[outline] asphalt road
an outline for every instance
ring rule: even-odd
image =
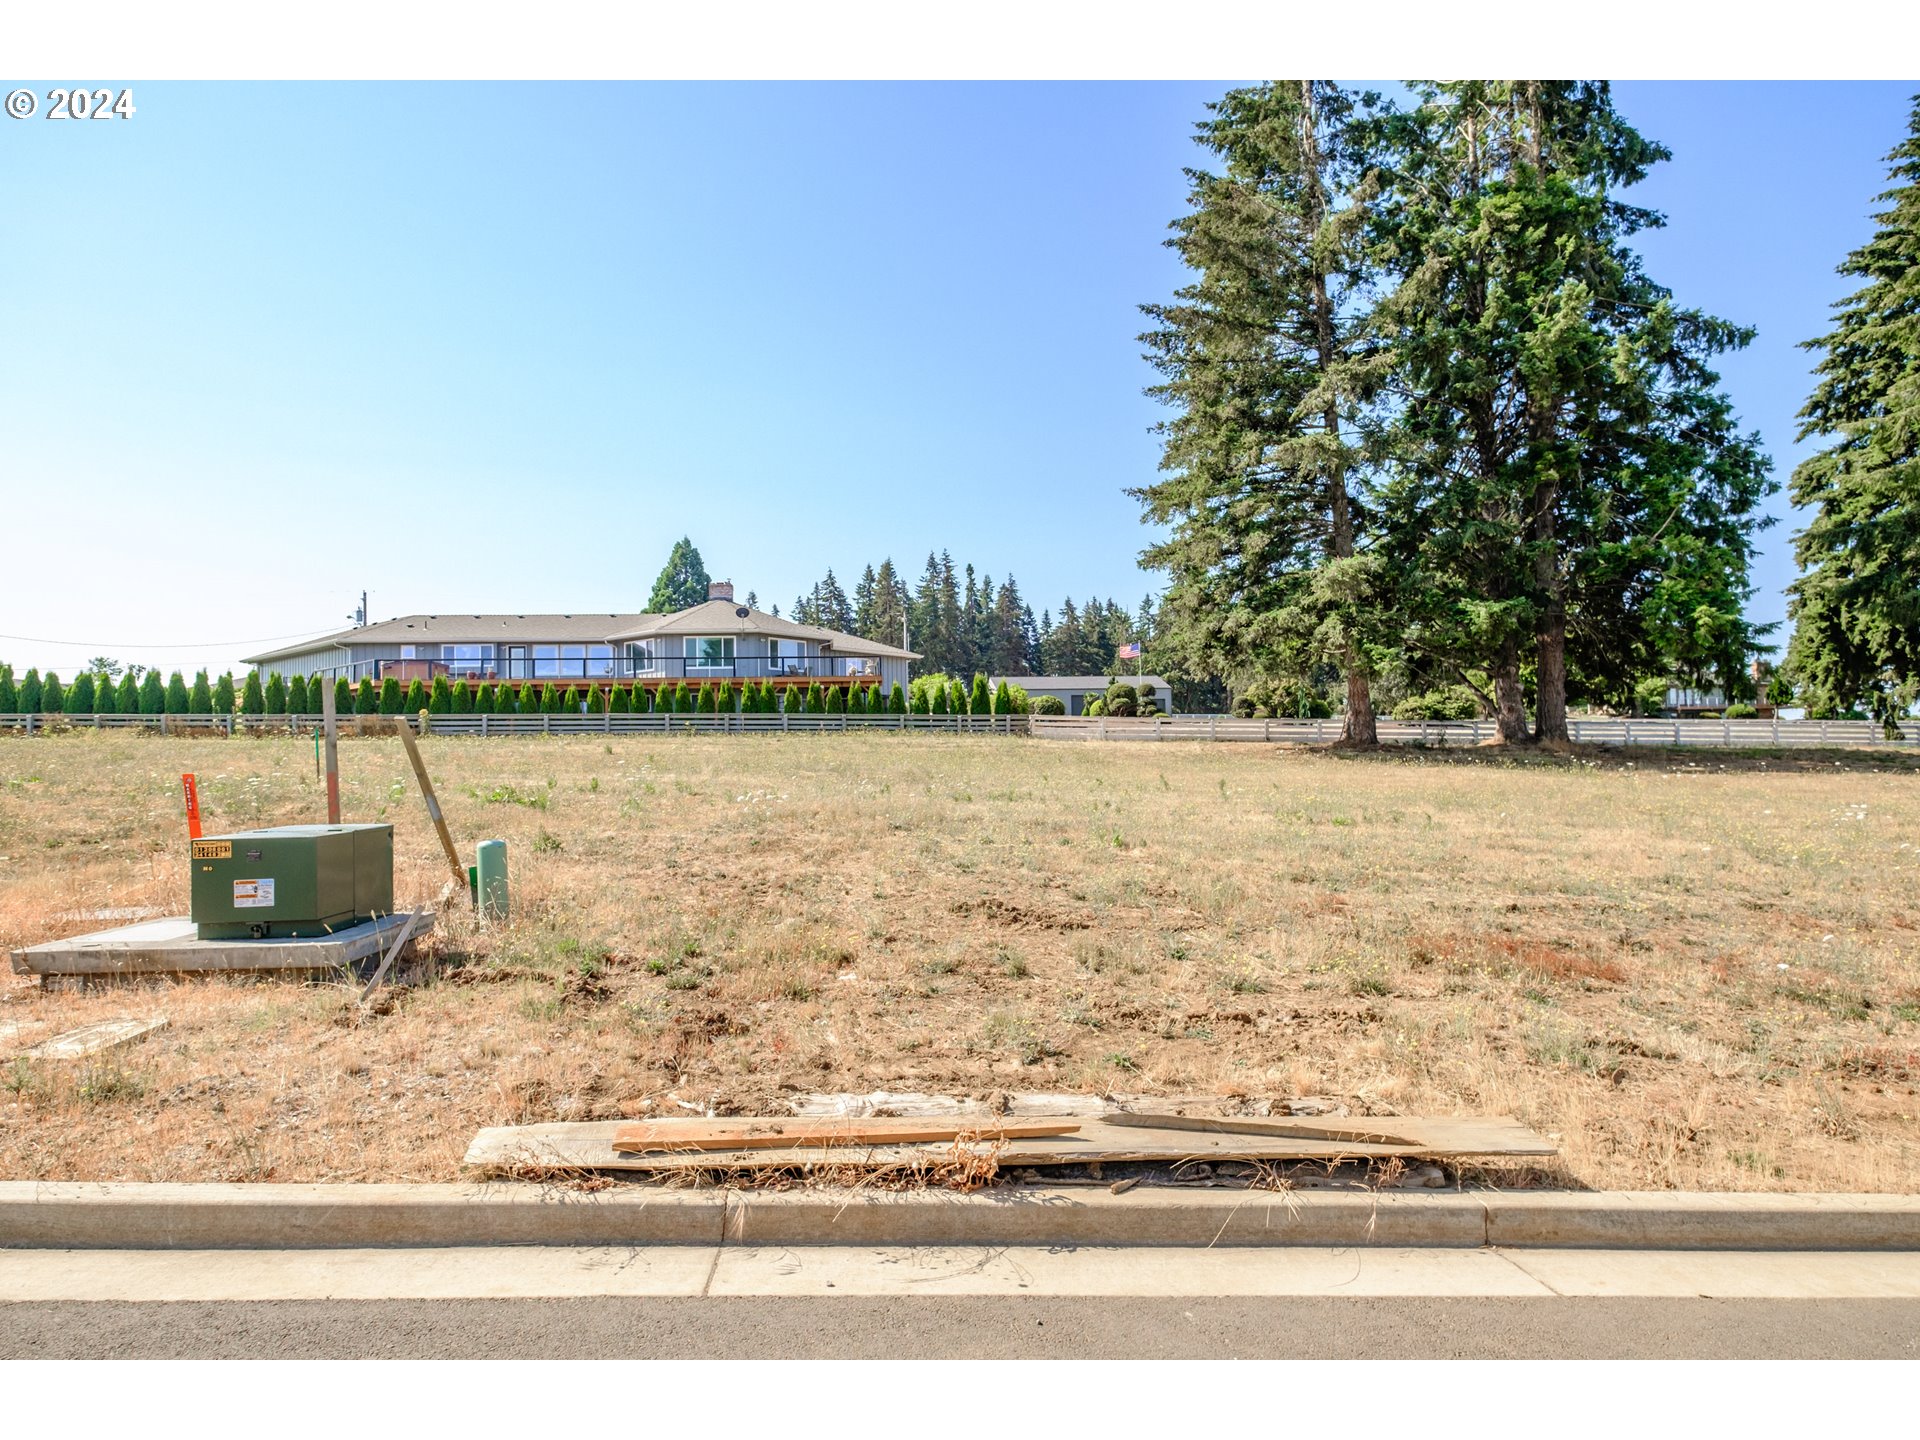
[[[894,1298],[741,1296],[151,1303],[63,1302],[0,1304],[0,1358],[1869,1358],[1920,1358],[1920,1299],[1809,1300],[1514,1297],[1431,1298],[927,1297]]]

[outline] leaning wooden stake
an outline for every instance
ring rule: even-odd
[[[324,736],[327,807],[327,824],[338,825],[341,821],[338,760],[338,720],[336,710],[335,687],[322,681],[322,709]]]
[[[410,938],[425,911],[415,910],[409,914],[398,935],[383,957],[374,974],[359,996],[359,1003],[364,1005],[373,992],[382,982],[397,957]]]
[[[459,859],[408,720],[403,717],[397,720],[397,729],[417,779],[426,807],[435,827],[452,874],[454,886],[458,893],[470,895],[468,876]]]

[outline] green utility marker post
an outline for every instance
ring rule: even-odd
[[[506,841],[495,839],[481,842],[476,848],[475,887],[479,910],[484,918],[504,921],[509,915],[509,891]]]

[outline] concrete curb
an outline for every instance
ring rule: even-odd
[[[1920,1251],[1920,1196],[1645,1192],[1385,1193],[1136,1190],[1117,1196],[1104,1191],[1036,1189],[968,1196],[951,1193],[651,1191],[631,1187],[594,1193],[513,1183],[436,1185],[162,1184],[0,1182],[0,1247],[151,1249],[417,1247],[493,1245],[732,1245],[1313,1246]]]

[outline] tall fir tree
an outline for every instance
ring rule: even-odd
[[[1800,437],[1828,442],[1793,471],[1792,500],[1813,514],[1794,544],[1802,573],[1789,588],[1789,614],[1794,624],[1788,667],[1812,705],[1823,713],[1863,703],[1890,725],[1920,700],[1920,98],[1916,96],[1906,136],[1888,155],[1893,185],[1879,195],[1876,233],[1841,265],[1838,272],[1863,284],[1837,306],[1833,330],[1805,347],[1820,353],[1817,385],[1801,415]]]
[[[648,613],[664,614],[682,610],[707,601],[710,578],[700,554],[686,536],[673,545],[667,561],[655,581],[647,605]]]

